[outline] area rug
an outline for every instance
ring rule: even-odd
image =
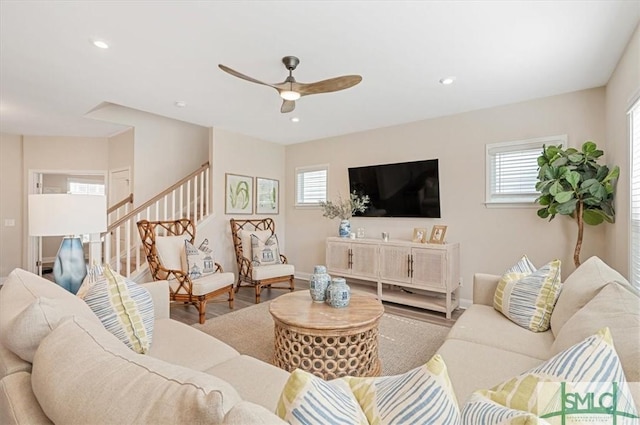
[[[423,364],[434,355],[437,350],[442,344],[450,328],[386,313],[381,318],[379,326],[379,354],[382,364],[382,375],[389,375],[400,374]],[[268,311],[270,300],[257,305],[249,307],[208,320],[203,325],[195,324],[194,327],[230,345],[241,353],[254,357],[269,363],[272,362],[274,351],[273,321]]]

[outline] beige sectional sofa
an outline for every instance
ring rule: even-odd
[[[144,284],[154,299],[155,321],[152,347],[147,355],[136,354],[101,327],[81,301],[50,282],[22,270],[15,270],[0,291],[0,382],[0,424],[79,423],[188,423],[275,424],[283,422],[274,415],[278,397],[290,374],[271,365],[244,355],[216,339],[169,318],[168,289],[166,281]],[[493,295],[500,276],[477,274],[474,283],[474,303],[456,322],[439,352],[445,361],[458,400],[461,406],[474,390],[490,387],[533,367],[605,326],[610,327],[627,379],[631,384],[637,406],[640,399],[640,297],[624,278],[594,256],[567,278],[551,319],[551,330],[535,334],[518,326],[493,309]],[[74,317],[65,317],[65,312],[43,309],[44,323],[32,332],[48,335],[42,339],[34,337],[29,348],[35,352],[32,362],[24,361],[8,348],[6,341],[16,316],[40,297],[62,300],[67,312],[73,311]]]

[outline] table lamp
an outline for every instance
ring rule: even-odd
[[[75,295],[87,274],[87,270],[82,243],[79,235],[86,234],[100,233],[107,230],[106,197],[101,195],[49,194],[35,194],[28,197],[29,235],[34,236],[64,236],[54,263],[53,272],[55,282]]]

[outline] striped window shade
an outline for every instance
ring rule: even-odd
[[[640,100],[638,100],[630,110],[631,166],[630,197],[630,204],[631,208],[630,215],[630,240],[630,277],[631,281],[636,287],[640,287]]]
[[[296,168],[296,206],[317,206],[318,202],[327,200],[328,165],[320,165],[322,166],[304,167]]]
[[[518,141],[494,143],[486,145],[486,204],[531,204],[540,194],[535,188],[537,182],[538,170],[537,158],[541,155],[544,145],[566,145],[567,136],[556,136]]]

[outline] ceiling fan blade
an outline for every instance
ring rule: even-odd
[[[287,113],[292,112],[295,108],[295,101],[285,100],[284,99],[281,108],[281,113]]]
[[[271,84],[260,81],[253,78],[245,75],[226,66],[221,64],[218,64],[219,68],[224,71],[234,76],[245,80],[251,82],[258,84],[267,86],[272,87],[277,89],[277,87]]]
[[[349,75],[345,76],[337,77],[312,83],[297,83],[297,91],[303,96],[307,95],[325,93],[338,91],[346,89],[356,85],[362,81],[362,77],[358,75]]]

